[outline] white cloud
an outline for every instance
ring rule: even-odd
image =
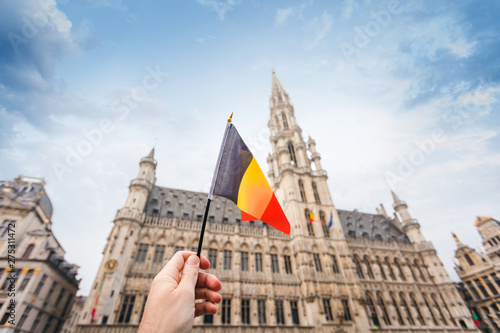
[[[358,2],[354,0],[345,0],[342,7],[341,15],[341,19],[344,21],[345,21],[349,20],[352,16],[353,12],[358,8]]]
[[[290,7],[286,8],[281,8],[277,9],[276,20],[276,26],[283,26],[288,19],[289,18],[293,16],[296,13],[297,9],[296,7]]]
[[[309,21],[305,28],[309,36],[304,43],[305,49],[312,49],[316,47],[326,36],[331,29],[333,25],[333,16],[325,10],[322,15],[313,19]]]
[[[206,6],[215,11],[219,19],[222,21],[224,20],[227,13],[233,10],[236,6],[240,4],[243,0],[228,0],[224,1],[210,0],[197,0],[198,3],[204,6]]]

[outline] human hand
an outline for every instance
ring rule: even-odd
[[[144,313],[139,329],[139,333],[182,333],[191,331],[195,317],[208,314],[214,314],[218,311],[214,303],[219,303],[222,299],[218,292],[221,288],[221,282],[213,275],[198,271],[201,267],[204,271],[210,267],[209,260],[202,255],[201,260],[192,252],[182,251],[176,253],[154,279],[150,291],[145,308]],[[195,303],[195,300],[208,300],[208,302],[201,302]]]

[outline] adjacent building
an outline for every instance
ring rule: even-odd
[[[304,139],[288,95],[273,72],[269,122],[271,150],[268,158],[270,182],[291,224],[291,234],[286,235],[259,221],[242,222],[240,212],[233,202],[219,196],[213,200],[204,242],[204,254],[213,263],[210,271],[221,279],[223,286],[221,293],[223,298],[217,315],[196,318],[193,332],[326,332],[347,333],[376,331],[383,332],[477,332],[471,315],[432,246],[421,233],[419,222],[411,216],[406,203],[392,193],[395,213],[391,217],[382,205],[373,213],[336,209],[327,184],[327,173],[321,165],[321,157],[312,138]],[[116,214],[114,225],[104,249],[102,261],[81,315],[76,332],[82,333],[113,332],[136,332],[141,319],[152,279],[177,250],[196,250],[207,194],[156,185],[156,162],[153,149],[150,154],[140,160],[138,176],[129,184],[129,194],[124,206]],[[311,211],[321,222],[309,223]]]
[[[457,248],[455,252],[456,264],[455,268],[463,284],[464,294],[471,299],[470,306],[476,321],[483,332],[500,332],[500,222],[490,217],[485,216],[478,217],[475,224],[483,241],[483,245],[485,253],[477,251],[461,243],[455,233],[453,236],[457,244]]]
[[[65,251],[52,232],[52,206],[44,188],[45,182],[41,179],[21,176],[13,181],[0,181],[0,317],[0,332],[59,332],[65,320],[74,297],[78,289],[79,281],[76,277],[78,266],[69,263],[64,259]]]

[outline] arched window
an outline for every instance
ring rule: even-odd
[[[354,262],[357,274],[360,279],[365,279],[364,275],[359,259],[357,255],[354,255],[353,259],[353,263]]]
[[[482,307],[482,310],[485,315],[487,315],[484,317],[488,318],[489,323],[494,327],[494,331],[497,332],[500,330],[499,326],[496,323],[494,319],[494,316],[492,315],[487,307]]]
[[[377,257],[376,260],[377,260],[377,264],[378,264],[381,276],[383,280],[386,280],[387,278],[385,274],[385,272],[383,268],[383,266],[381,262],[379,257]]]
[[[394,260],[394,263],[396,267],[398,270],[400,278],[404,281],[406,281],[406,278],[403,271],[398,259],[396,257]]]
[[[380,323],[373,300],[373,299],[370,293],[368,291],[366,294],[366,302],[368,309],[368,313],[371,319],[373,326],[380,327]]]
[[[329,234],[327,229],[327,225],[326,216],[324,212],[325,211],[320,211],[320,214],[319,214],[323,231],[325,237],[329,237]]]
[[[382,318],[383,322],[387,325],[391,325],[390,317],[389,317],[387,309],[383,298],[381,291],[377,292],[377,299],[378,305],[382,311]]]
[[[280,130],[280,122],[278,116],[275,116],[275,122],[277,131],[278,130]]]
[[[461,327],[464,328],[468,328],[466,324],[463,320],[460,320],[459,322]]]
[[[400,297],[401,303],[405,311],[407,317],[407,321],[413,326],[415,325],[415,323],[410,310],[406,301],[403,293],[400,293]]]
[[[299,180],[298,185],[299,185],[299,189],[302,203],[303,202],[307,202],[306,196],[304,188],[304,184],[303,184],[302,180]]]
[[[410,298],[412,306],[416,312],[417,314],[417,318],[421,325],[425,325],[425,322],[423,317],[420,311],[420,309],[416,301],[415,296],[413,293],[410,293]]]
[[[34,244],[29,244],[24,253],[22,257],[22,259],[26,259],[29,258],[29,257],[31,253],[34,248]]]
[[[439,325],[434,313],[434,312],[428,301],[427,296],[426,294],[422,294],[423,300],[424,298],[425,305],[428,309],[431,315],[432,319],[434,323],[434,325],[438,326]]]
[[[441,321],[444,325],[448,325],[443,313],[441,309],[441,306],[439,306],[436,295],[435,294],[431,294],[431,298],[433,302],[434,309],[439,313]]]
[[[474,263],[468,254],[465,254],[465,258],[470,266],[473,266],[474,264]]]
[[[315,236],[313,226],[311,222],[310,221],[310,211],[309,209],[305,209],[305,215],[307,226],[307,228],[309,236]]]
[[[425,281],[426,283],[426,279],[423,273],[417,260],[416,261],[415,259],[414,264],[416,268],[419,273],[420,277],[424,283]]]
[[[317,188],[317,186],[315,182],[312,182],[312,187],[315,199],[315,201],[317,204],[321,204],[321,202]]]
[[[284,127],[284,129],[288,129],[289,128],[287,118],[284,112],[282,115]]]
[[[375,279],[370,262],[368,256],[365,255],[363,259],[363,262],[366,267],[368,277],[371,279]]]
[[[386,256],[385,260],[385,264],[389,272],[390,279],[391,278],[394,282],[396,279],[396,277],[393,270],[388,258]]]
[[[290,141],[288,144],[288,148],[290,156],[290,160],[292,165],[297,165],[297,162],[294,147],[292,143]]]
[[[416,275],[412,267],[411,263],[408,258],[407,261],[407,265],[412,275],[414,281],[417,282],[418,282],[417,276]]]
[[[442,304],[443,304],[445,309],[448,314],[448,316],[452,324],[452,325],[456,326],[456,322],[451,313],[446,302],[443,298],[442,294],[439,294],[439,295],[441,299]]]
[[[405,324],[402,317],[398,303],[397,303],[393,293],[390,293],[390,295],[392,303],[393,306],[396,311],[398,322],[400,325],[404,325]]]

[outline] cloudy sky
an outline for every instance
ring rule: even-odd
[[[490,215],[500,220],[500,110],[500,51],[500,4],[496,1],[334,1],[180,0],[174,1],[80,0],[5,0],[0,8],[0,179],[10,180],[20,175],[43,177],[54,206],[53,230],[67,252],[67,259],[80,265],[81,294],[87,294],[101,259],[101,253],[117,210],[124,205],[130,180],[136,176],[139,159],[156,146],[158,185],[206,192],[210,181],[227,115],[235,111],[234,123],[267,172],[269,101],[273,68],[295,106],[297,120],[304,133],[316,139],[336,207],[373,213],[380,202],[393,213],[386,178],[420,223],[426,238],[434,244],[452,279],[457,279],[453,269],[454,242],[449,232],[454,231],[464,243],[476,248],[482,244],[473,225],[476,215]]]

